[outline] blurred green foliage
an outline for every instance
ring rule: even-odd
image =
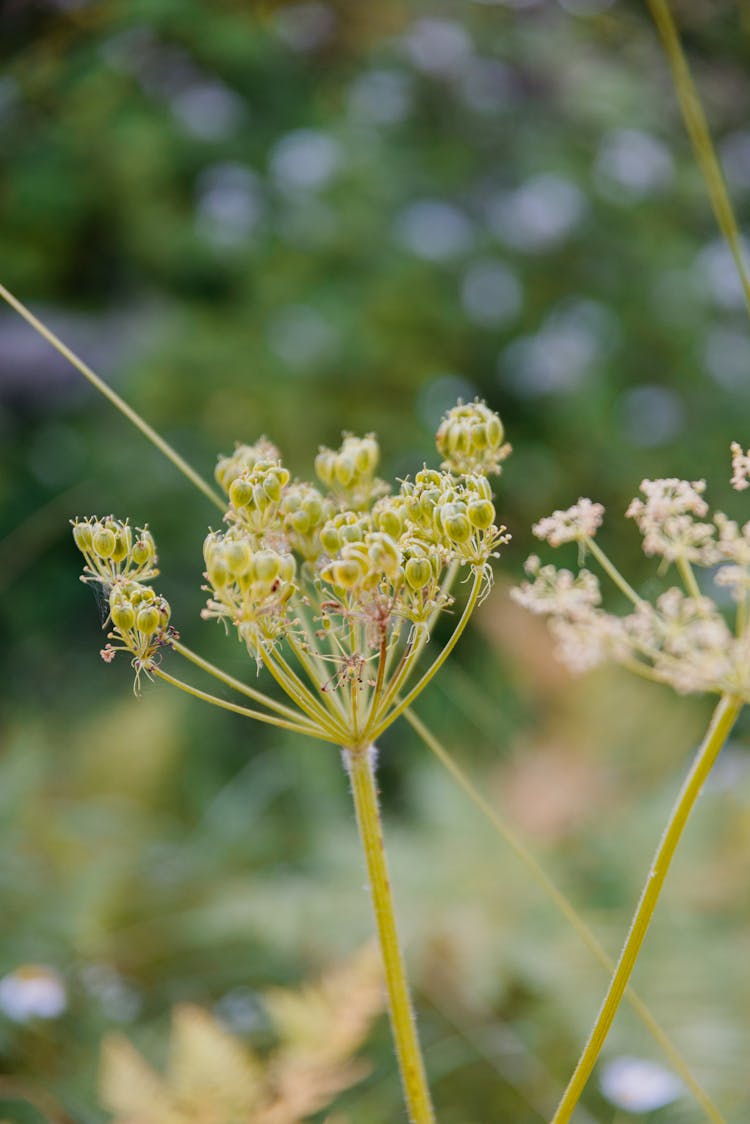
[[[640,5],[602,0],[482,4],[210,3],[205,0],[10,1],[2,9],[0,100],[2,278],[207,475],[218,453],[264,432],[279,444],[292,471],[307,473],[319,443],[336,443],[342,429],[380,433],[387,476],[404,475],[435,459],[431,437],[443,408],[478,393],[501,413],[515,450],[498,487],[498,508],[514,535],[479,623],[421,705],[426,718],[541,850],[614,953],[679,774],[706,717],[705,707],[607,674],[573,685],[548,663],[545,637],[507,606],[502,588],[519,578],[533,519],[586,493],[610,508],[605,540],[638,582],[650,573],[621,514],[643,475],[708,476],[713,499],[728,506],[728,441],[748,441],[750,344],[742,298],[684,136],[657,39]],[[64,978],[69,1004],[60,1019],[0,1022],[0,1118],[35,1119],[12,1082],[46,1091],[73,1121],[97,1121],[97,1044],[108,1029],[122,1026],[151,1058],[160,1059],[174,1002],[204,1003],[249,1037],[261,1032],[256,993],[271,983],[294,983],[349,953],[371,930],[347,792],[337,756],[149,688],[134,701],[125,668],[101,664],[98,611],[82,584],[66,521],[74,514],[113,512],[152,525],[160,546],[164,590],[185,640],[238,675],[255,673],[234,641],[200,621],[200,542],[215,513],[10,310],[0,312],[0,619],[3,673],[0,976],[30,962],[52,965]],[[553,1106],[603,989],[603,978],[500,845],[401,724],[383,740],[382,783],[393,848],[392,865],[442,1122],[539,1121]],[[747,1119],[748,977],[745,965],[750,781],[742,742],[695,818],[636,982],[735,1122]],[[678,14],[742,222],[750,199],[747,44],[738,5],[684,0]],[[399,1091],[385,1025],[370,1043],[375,1074],[340,1101],[356,1124],[399,1119]],[[607,1054],[655,1054],[639,1024],[622,1013]],[[652,1115],[655,1121],[701,1119],[685,1099]],[[587,1118],[610,1122],[616,1113],[591,1084]]]

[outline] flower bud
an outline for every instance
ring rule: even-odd
[[[110,616],[115,627],[122,633],[129,631],[135,626],[135,614],[132,606],[125,601],[116,601],[111,603],[110,608]]]
[[[464,514],[450,514],[443,517],[442,521],[445,532],[450,540],[457,544],[461,544],[465,543],[470,539],[472,531],[469,519]]]
[[[251,567],[253,559],[251,550],[246,541],[224,541],[223,548],[223,559],[229,572],[234,576],[238,577],[247,573]]]
[[[162,615],[156,605],[147,605],[139,609],[135,619],[137,630],[146,636],[150,636],[157,632],[161,624]]]
[[[314,466],[316,474],[323,484],[330,488],[334,482],[337,456],[329,449],[321,449],[315,459]]]
[[[274,551],[266,550],[261,550],[254,555],[253,562],[253,571],[257,580],[261,582],[271,584],[278,578],[280,571],[280,558]]]
[[[112,555],[114,551],[116,543],[115,534],[111,529],[100,524],[97,524],[94,531],[92,540],[93,550],[100,558],[109,559]]]
[[[427,558],[418,558],[414,557],[409,559],[406,563],[404,570],[406,580],[409,586],[415,591],[422,589],[429,584],[432,577],[432,566]]]
[[[92,549],[92,531],[91,524],[87,522],[75,522],[73,525],[73,535],[75,544],[82,553],[90,553]]]
[[[246,476],[240,476],[231,481],[228,493],[231,504],[238,510],[248,505],[253,500],[253,486]]]
[[[151,534],[148,530],[141,530],[139,537],[133,545],[131,552],[132,559],[138,567],[143,567],[155,560],[155,546],[153,538]]]
[[[469,503],[467,510],[468,517],[472,525],[476,528],[482,530],[486,530],[493,524],[495,517],[495,508],[491,501],[482,499]]]

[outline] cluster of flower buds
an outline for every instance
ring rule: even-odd
[[[344,434],[341,446],[337,451],[322,447],[315,459],[315,472],[321,483],[330,490],[331,495],[343,509],[364,510],[370,507],[377,496],[387,493],[388,487],[374,475],[380,459],[379,445],[373,433],[361,438],[351,434]]]
[[[449,411],[443,419],[437,432],[436,441],[438,450],[445,459],[441,467],[457,475],[499,473],[501,464],[511,452],[511,445],[503,444],[504,432],[500,418],[483,403],[477,400],[467,404],[459,403]]]
[[[229,486],[228,492],[230,503],[230,517],[257,534],[261,534],[277,520],[283,490],[290,480],[290,473],[279,462],[262,459],[256,462],[252,469],[246,470],[235,477]]]
[[[127,521],[122,522],[111,516],[104,519],[90,518],[72,521],[74,542],[85,558],[82,581],[99,583],[108,599],[109,612],[104,627],[110,622],[114,629],[107,635],[110,641],[102,651],[102,658],[109,663],[119,649],[132,654],[137,681],[141,670],[149,671],[160,650],[174,634],[169,625],[171,611],[167,601],[144,583],[158,576],[156,548],[153,537],[147,527],[136,529],[135,534]]]
[[[225,619],[236,626],[241,637],[257,657],[260,648],[272,643],[285,632],[288,622],[286,615],[287,605],[296,592],[296,564],[292,554],[258,544],[257,539],[242,528],[235,526],[225,533],[211,531],[204,543],[205,574],[210,584],[211,598],[202,614],[205,619]]]
[[[315,471],[326,492],[305,481],[293,481],[279,459],[266,457],[268,442],[238,447],[232,457],[220,459],[219,475],[229,497],[228,532],[209,534],[204,551],[210,600],[203,615],[230,620],[256,657],[261,647],[270,653],[283,637],[302,637],[308,646],[322,623],[328,635],[337,627],[341,647],[348,646],[352,620],[361,621],[368,636],[374,627],[397,634],[403,620],[423,623],[451,601],[447,587],[460,566],[470,566],[489,579],[488,561],[507,537],[497,524],[491,489],[485,474],[501,460],[502,425],[496,415],[479,402],[450,412],[441,426],[439,442],[448,441],[465,456],[479,449],[468,473],[424,469],[392,495],[375,474],[381,456],[376,437],[345,434],[338,451],[322,448],[315,459]],[[459,424],[472,436],[470,441],[449,436]]]
[[[94,517],[72,521],[74,542],[83,555],[85,560],[83,580],[98,582],[108,586],[126,578],[147,581],[158,575],[156,550],[153,537],[147,527],[137,529],[134,536],[133,529],[127,521],[122,522],[110,516],[101,520]]]
[[[260,460],[275,463],[280,460],[280,454],[277,448],[265,437],[261,437],[254,445],[237,444],[232,455],[219,457],[214,473],[216,481],[227,494],[234,479],[243,473],[251,471]]]
[[[598,578],[584,568],[577,573],[542,564],[535,555],[526,563],[529,580],[513,593],[515,599],[533,612],[547,616],[562,659],[575,671],[587,670],[611,658],[648,677],[669,684],[681,692],[726,692],[750,700],[750,521],[741,526],[719,511],[712,516],[704,496],[705,482],[668,478],[641,482],[641,496],[633,500],[625,513],[637,523],[646,555],[662,558],[662,566],[673,565],[683,586],[671,586],[652,603],[638,596],[593,539],[602,520],[603,508],[584,498],[566,511],[557,511],[534,526],[535,534],[553,546],[576,541],[582,553],[590,552],[631,602],[632,611],[620,617],[602,610]],[[734,630],[729,627],[718,604],[704,593],[693,571],[695,566],[712,569],[711,577],[716,586],[728,588],[738,607]],[[742,491],[750,456],[733,444],[733,487]]]

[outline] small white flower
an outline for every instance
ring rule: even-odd
[[[27,964],[19,967],[0,980],[0,1009],[9,1018],[16,1022],[25,1022],[35,1018],[46,1019],[53,1019],[62,1014],[67,1005],[67,997],[65,985],[60,975],[53,969],[43,965]]]
[[[739,491],[745,489],[750,486],[750,481],[747,476],[750,475],[750,450],[744,453],[741,446],[737,442],[733,442],[730,447],[732,456],[732,465],[733,475],[731,479],[731,484],[734,489]]]
[[[594,536],[602,521],[605,507],[586,498],[580,498],[578,502],[567,510],[557,510],[532,526],[535,536],[546,541],[551,545],[556,547],[567,542],[579,542]]]
[[[601,1091],[608,1101],[618,1108],[635,1113],[644,1114],[658,1109],[677,1100],[683,1094],[683,1084],[675,1074],[655,1062],[630,1056],[623,1056],[606,1063],[602,1068],[600,1082]]]

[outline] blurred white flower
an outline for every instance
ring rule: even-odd
[[[325,45],[333,34],[336,23],[335,13],[328,5],[315,0],[308,2],[288,5],[278,10],[275,16],[275,22],[278,35],[289,48],[300,53],[313,51]]]
[[[67,1005],[67,993],[62,977],[53,969],[44,965],[28,964],[19,967],[0,980],[0,1010],[9,1018],[17,1022],[25,1022],[35,1018],[46,1019],[53,1019],[62,1014]]]
[[[462,304],[468,319],[476,324],[487,327],[498,327],[506,324],[517,316],[521,308],[523,296],[521,284],[515,273],[500,260],[489,258],[471,263],[462,280],[461,291]]]
[[[539,252],[551,248],[563,241],[581,221],[586,211],[586,201],[581,191],[570,181],[554,174],[545,174],[532,179],[513,192],[497,197],[490,206],[489,223],[493,232],[507,244],[520,251]]]
[[[420,258],[436,262],[448,261],[467,252],[473,243],[473,227],[466,215],[454,204],[434,199],[423,199],[408,205],[396,216],[395,233],[402,246]]]
[[[694,267],[696,279],[703,291],[711,297],[718,306],[729,309],[740,309],[744,307],[745,297],[737,267],[731,252],[724,240],[717,238],[702,249],[696,257]],[[749,260],[747,243],[743,239],[742,248],[746,262]]]
[[[628,1056],[622,1056],[602,1065],[600,1087],[604,1097],[617,1107],[631,1112],[644,1114],[658,1109],[678,1099],[683,1093],[683,1084],[675,1074],[655,1062]]]
[[[438,18],[424,18],[416,20],[405,37],[405,43],[408,55],[416,68],[426,73],[449,78],[464,72],[472,62],[473,47],[469,35],[459,23],[450,20]]]
[[[660,140],[645,132],[632,129],[617,129],[610,132],[604,137],[596,159],[595,170],[599,187],[607,195],[622,202],[635,202],[648,195],[665,187],[673,178],[674,166],[670,152]]]
[[[232,246],[246,238],[257,226],[263,214],[264,206],[260,182],[257,176],[242,165],[234,163],[222,163],[210,166],[199,176],[196,187],[196,221],[199,232],[216,246]]]
[[[342,150],[338,142],[328,134],[319,130],[303,128],[292,131],[280,138],[272,149],[270,160],[270,173],[282,190],[291,192],[319,190],[326,186],[338,170],[342,162]]]
[[[411,87],[407,75],[391,70],[380,69],[365,72],[354,81],[349,91],[349,112],[354,119],[365,124],[385,125],[398,123],[406,118],[411,106]]]
[[[201,140],[218,140],[226,137],[239,128],[246,115],[245,105],[242,98],[221,81],[207,79],[190,84],[170,98],[170,107],[175,117],[189,134]]]
[[[617,322],[610,310],[594,301],[577,300],[552,311],[535,335],[521,337],[513,342],[501,355],[499,376],[518,393],[528,396],[571,391],[577,389],[600,360],[607,355],[616,342],[618,334]]]

